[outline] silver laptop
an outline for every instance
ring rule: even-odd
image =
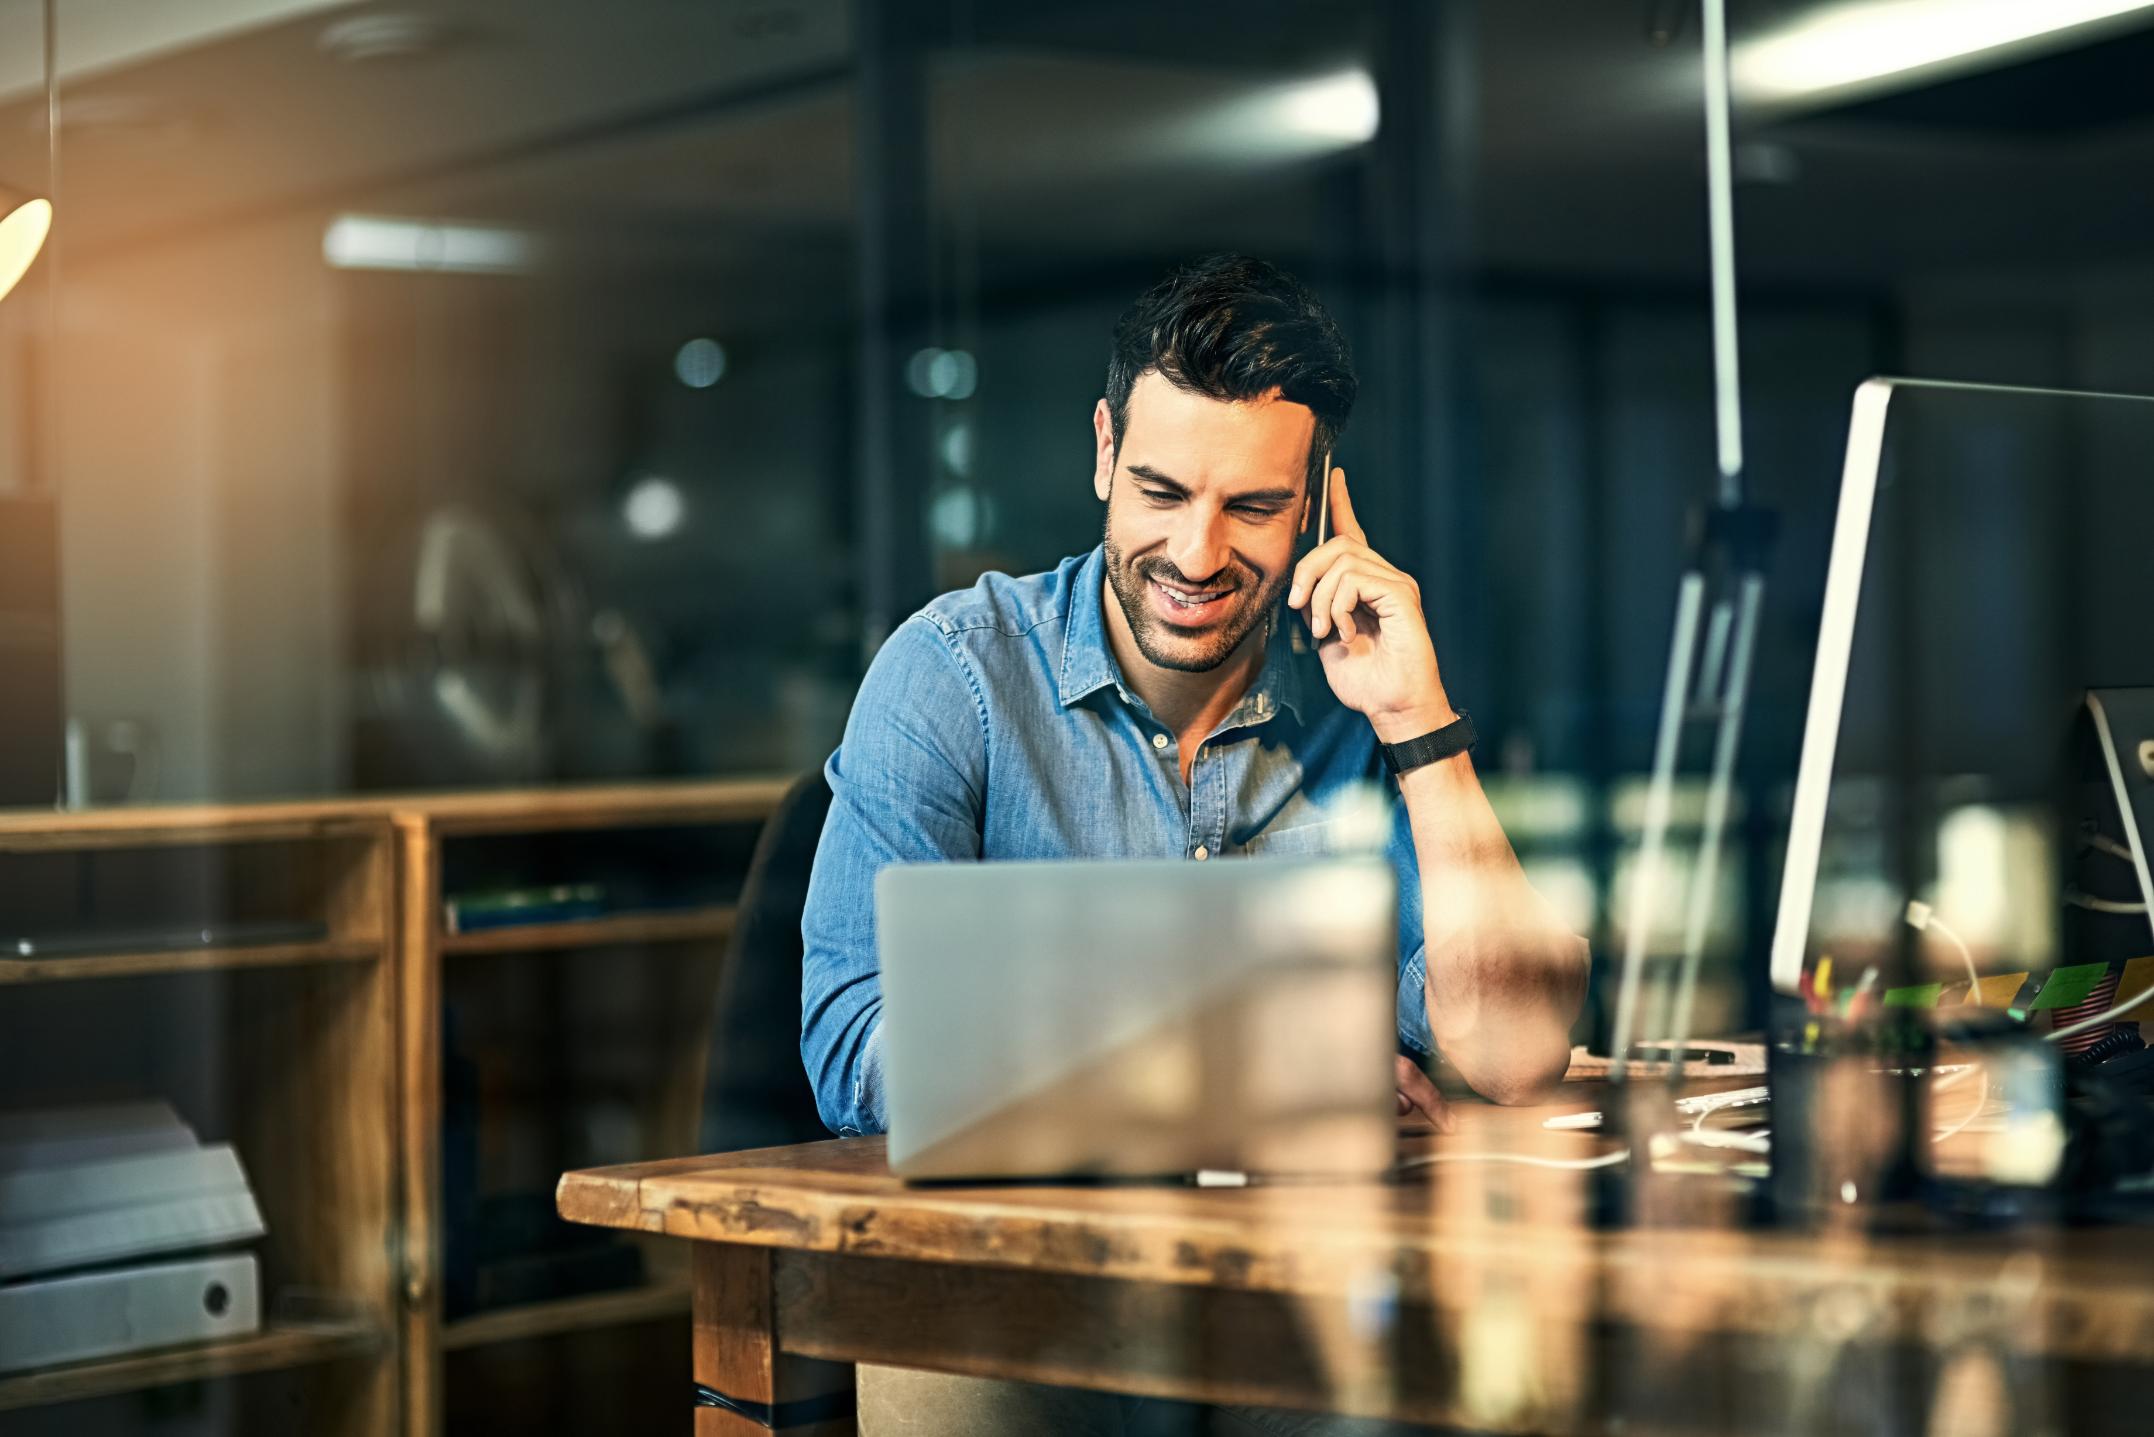
[[[1174,1175],[1208,1170],[1355,1175],[1379,1173],[1393,1161],[1395,1140],[1396,876],[1381,858],[1315,860],[951,863],[890,866],[878,875],[876,890],[890,1166],[920,1179]]]

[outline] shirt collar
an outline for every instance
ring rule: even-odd
[[[1065,626],[1058,689],[1059,702],[1066,708],[1110,684],[1127,698],[1127,688],[1108,643],[1102,606],[1104,575],[1103,546],[1096,546],[1077,569]]]
[[[1103,607],[1104,567],[1103,547],[1096,546],[1077,570],[1064,632],[1062,657],[1058,679],[1058,699],[1065,708],[1110,685],[1127,702],[1135,702],[1109,644]],[[1264,721],[1281,707],[1291,710],[1298,721],[1303,721],[1303,656],[1294,653],[1290,635],[1292,615],[1281,606],[1273,615],[1265,660],[1255,682],[1222,726],[1229,727]]]

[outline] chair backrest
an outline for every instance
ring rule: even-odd
[[[810,873],[832,795],[819,768],[794,783],[762,831],[751,860],[715,1008],[699,1135],[701,1151],[711,1153],[815,1140],[831,1136],[820,1120],[799,1050],[803,952],[802,921]]]

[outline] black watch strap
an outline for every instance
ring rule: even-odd
[[[1395,777],[1408,771],[1464,753],[1475,745],[1478,735],[1468,715],[1461,711],[1452,723],[1424,735],[1395,744],[1379,744],[1386,763]]]

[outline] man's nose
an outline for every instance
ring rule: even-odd
[[[1226,546],[1223,533],[1224,515],[1216,511],[1202,512],[1193,509],[1186,517],[1174,540],[1169,557],[1185,580],[1200,581],[1213,577],[1226,563]]]

